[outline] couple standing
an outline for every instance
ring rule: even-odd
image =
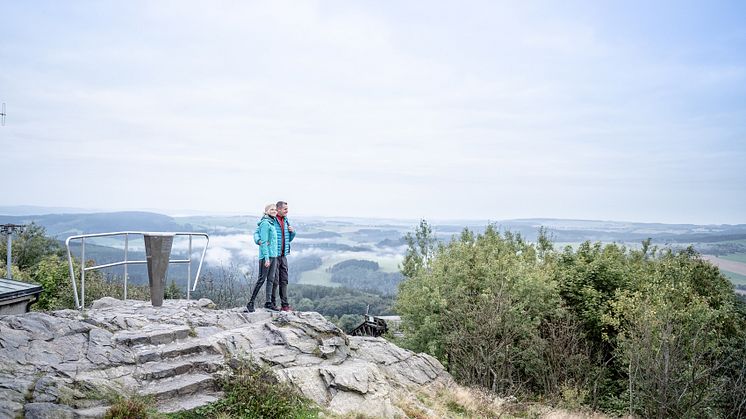
[[[266,283],[265,288],[266,301],[265,308],[275,311],[291,311],[287,296],[288,274],[287,256],[290,251],[290,242],[295,238],[295,231],[287,219],[288,207],[287,202],[279,201],[275,204],[270,204],[265,207],[264,215],[257,224],[258,226],[254,234],[254,241],[259,247],[259,274],[258,279],[253,289],[251,297],[247,305],[248,312],[255,312],[254,304],[258,293],[262,285]],[[281,302],[281,309],[276,306],[276,296],[278,288]]]

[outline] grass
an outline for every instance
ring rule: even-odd
[[[220,380],[220,386],[225,395],[222,399],[210,404],[191,411],[174,413],[166,416],[171,419],[194,419],[201,418],[224,419],[253,418],[281,419],[290,418],[298,419],[315,418],[319,416],[320,409],[316,404],[302,396],[299,392],[286,383],[280,382],[268,367],[258,365],[249,360],[244,359],[237,362],[231,373]]]
[[[156,411],[152,399],[141,397],[134,396],[130,397],[118,397],[104,415],[104,419],[149,419],[156,418],[160,416]]]

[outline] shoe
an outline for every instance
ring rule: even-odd
[[[266,304],[265,307],[265,309],[267,309],[271,311],[281,311],[279,310],[281,309],[276,306],[270,304]]]
[[[246,306],[248,312],[250,312],[250,313],[255,311],[254,304],[250,302]]]
[[[289,306],[283,306],[281,309],[281,311],[288,312],[293,311],[292,307],[288,305]]]

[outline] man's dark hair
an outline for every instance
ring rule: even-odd
[[[284,208],[287,204],[287,202],[283,201],[278,201],[276,204],[276,208],[279,209]]]

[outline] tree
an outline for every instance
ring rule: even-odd
[[[431,260],[437,247],[438,242],[434,235],[431,227],[426,220],[422,219],[419,224],[414,233],[407,233],[404,238],[408,247],[403,261],[400,270],[405,277],[412,278],[422,269],[428,269]]]
[[[182,293],[181,289],[177,286],[174,280],[172,280],[169,285],[164,291],[164,298],[167,299],[181,299],[182,297]]]
[[[45,228],[39,224],[31,223],[24,228],[23,231],[13,236],[12,247],[11,263],[23,271],[28,270],[40,262],[45,256],[53,254],[62,257],[64,253],[63,246],[55,239],[46,236]],[[4,263],[7,250],[7,235],[3,234],[0,240],[0,254]]]

